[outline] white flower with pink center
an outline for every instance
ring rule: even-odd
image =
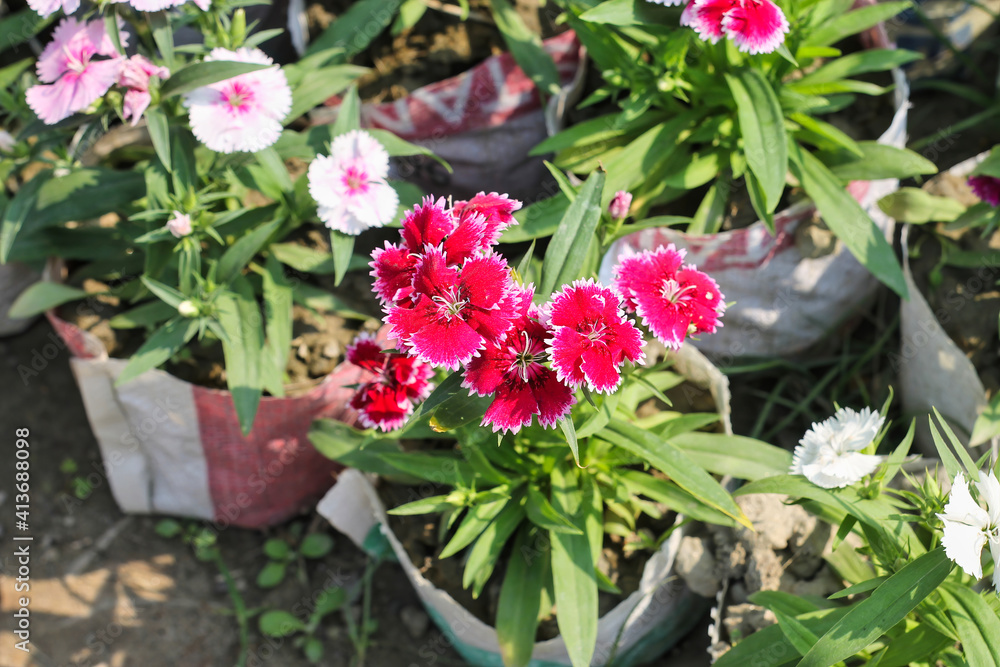
[[[309,190],[318,205],[318,215],[327,227],[347,234],[356,235],[369,228],[381,227],[393,220],[399,204],[397,192],[386,181],[389,168],[389,156],[383,146],[371,135],[361,130],[354,130],[338,137],[333,142],[330,156],[317,156],[308,169]]]
[[[291,109],[292,96],[286,77],[278,66],[244,74],[197,89],[186,94],[184,103],[188,110],[193,134],[207,147],[220,153],[255,152],[265,149],[276,142],[282,132],[282,122]],[[234,61],[270,65],[273,61],[257,48],[241,48],[235,51],[215,48],[205,61]]]

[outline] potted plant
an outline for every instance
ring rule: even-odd
[[[339,64],[343,54],[328,51],[280,68],[255,46],[269,35],[248,31],[242,10],[223,2],[204,9],[193,4],[146,16],[137,4],[100,7],[59,21],[36,65],[37,79],[22,62],[4,88],[10,124],[17,131],[13,171],[24,183],[3,210],[0,261],[54,259],[50,279],[23,292],[11,312],[23,316],[45,312],[74,355],[73,365],[116,498],[125,511],[173,513],[247,526],[269,525],[302,509],[329,486],[334,465],[315,454],[305,439],[309,422],[320,415],[352,421],[356,416],[347,404],[358,372],[340,362],[345,344],[369,319],[364,302],[328,293],[349,274],[356,234],[392,221],[400,202],[415,198],[413,188],[386,182],[389,156],[424,151],[383,131],[376,136],[359,132],[358,96],[351,94],[339,123],[303,132],[287,128],[312,107],[349,86],[362,70]],[[173,28],[190,22],[200,27],[206,43],[174,48]],[[358,187],[379,195],[378,205],[362,211],[355,203]],[[305,175],[306,159],[318,166]],[[347,177],[341,189],[330,181]],[[126,58],[125,47],[140,50]]]
[[[358,389],[355,405],[370,418],[366,432],[325,420],[316,423],[310,438],[322,452],[348,466],[411,484],[381,498],[361,474],[349,470],[321,503],[319,511],[360,544],[386,536],[432,616],[472,664],[574,664],[628,664],[657,656],[683,634],[704,602],[671,583],[670,574],[685,522],[693,518],[729,525],[747,521],[713,473],[757,477],[785,469],[788,455],[755,440],[732,437],[723,403],[725,379],[684,341],[689,335],[716,331],[726,303],[711,277],[684,263],[684,255],[671,246],[622,258],[614,290],[593,280],[600,254],[586,248],[609,240],[621,218],[601,206],[606,176],[599,170],[581,187],[539,263],[528,252],[515,269],[492,248],[520,204],[496,193],[453,204],[428,199],[405,217],[400,240],[373,253],[374,290],[381,298],[394,350],[359,340],[351,357],[371,372]],[[645,550],[638,588],[620,590],[604,561]],[[391,517],[416,517],[418,526],[431,525],[426,554],[405,550]],[[454,600],[459,596],[467,605],[494,592],[497,609],[474,617]],[[654,356],[652,343],[644,353],[638,319],[669,353]],[[436,388],[421,403],[429,378],[415,366],[443,368]],[[615,609],[599,620],[601,590],[619,595]],[[560,637],[535,644],[541,622],[551,637],[553,615]],[[453,580],[448,592],[441,590],[442,577]],[[694,398],[712,396],[701,408]],[[699,432],[715,423],[719,432]]]
[[[897,178],[935,172],[935,165],[904,148],[907,86],[899,67],[919,56],[883,43],[866,51],[856,44],[858,34],[899,12],[905,4],[884,3],[842,12],[843,4],[830,1],[790,5],[762,0],[745,5],[752,18],[729,13],[730,5],[699,0],[681,10],[641,0],[614,0],[599,3],[568,0],[559,4],[602,76],[595,90],[579,104],[596,115],[539,144],[535,153],[555,152],[555,166],[582,176],[601,165],[608,169],[612,192],[625,189],[633,194],[631,236],[623,237],[606,257],[602,279],[607,279],[622,247],[640,249],[671,242],[688,249],[694,264],[712,271],[737,304],[723,333],[700,344],[715,355],[790,354],[807,347],[836,323],[875,287],[868,273],[905,295],[902,271],[886,238],[890,223],[874,205],[879,197],[895,189]],[[868,135],[853,123],[859,107],[893,88],[895,101],[882,103],[884,123]],[[540,212],[506,240],[519,241],[550,230],[554,216]],[[864,77],[881,73],[878,85]],[[865,267],[862,271],[841,246]],[[566,206],[563,198],[548,209]]]

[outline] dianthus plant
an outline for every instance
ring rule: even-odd
[[[748,439],[737,448],[725,433],[724,419],[715,408],[686,414],[671,405],[670,390],[709,397],[706,387],[691,385],[673,365],[677,354],[698,354],[682,344],[691,335],[710,335],[722,322],[725,299],[710,276],[685,263],[684,254],[671,246],[622,257],[611,285],[595,281],[596,260],[620,224],[620,206],[605,213],[600,205],[605,175],[599,171],[573,195],[575,201],[539,262],[530,250],[514,268],[497,248],[521,204],[500,193],[482,193],[464,202],[427,198],[404,215],[400,238],[373,252],[373,287],[383,305],[389,348],[358,390],[356,406],[369,430],[360,432],[332,421],[317,422],[310,437],[319,450],[347,465],[396,478],[425,480],[411,502],[390,511],[399,515],[434,514],[439,516],[444,558],[464,554],[464,584],[477,597],[495,574],[502,580],[497,625],[505,665],[525,665],[531,658],[537,619],[549,615],[553,604],[574,665],[589,665],[595,650],[599,590],[615,590],[597,568],[606,534],[623,543],[626,551],[660,548],[680,523],[669,512],[725,525],[747,521],[713,474],[734,470],[733,461],[774,458],[769,446]],[[437,386],[421,404],[431,367],[438,369]],[[398,439],[423,441],[416,451],[402,451]]]
[[[845,189],[848,181],[906,177],[936,171],[933,164],[910,151],[876,143],[877,136],[850,136],[831,115],[850,107],[858,96],[879,96],[894,90],[899,101],[903,84],[886,74],[872,82],[870,76],[913,61],[919,55],[899,48],[863,48],[857,36],[906,8],[907,2],[867,3],[857,9],[842,0],[791,3],[784,0],[556,0],[566,19],[588,51],[602,77],[599,87],[579,103],[590,118],[544,141],[533,151],[540,156],[556,151],[555,166],[582,176],[602,165],[609,173],[610,192],[629,189],[634,195],[632,214],[637,220],[664,213],[688,215],[661,221],[694,233],[716,233],[736,204],[773,228],[775,212],[792,204],[792,196],[803,193],[814,201],[827,225],[874,274],[898,292],[904,292],[902,271],[881,231]],[[677,211],[675,202],[683,198],[685,210]]]

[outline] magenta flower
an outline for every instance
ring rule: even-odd
[[[990,176],[981,175],[969,177],[968,183],[974,193],[978,198],[994,207],[1000,206],[1000,179]]]
[[[372,334],[362,334],[347,348],[346,357],[348,361],[374,374],[372,379],[361,384],[349,403],[359,414],[359,421],[367,428],[378,428],[388,432],[400,428],[414,409],[417,402],[424,400],[435,387],[428,381],[434,373],[431,367],[407,355],[384,353]]]
[[[67,16],[75,12],[80,7],[80,0],[28,0],[29,7],[44,18],[49,16],[57,11],[61,8]]]
[[[682,267],[684,251],[679,251],[672,245],[637,254],[621,257],[616,268],[616,286],[625,300],[627,309],[637,313],[646,327],[664,344],[678,350],[688,334],[714,333],[721,324],[720,320],[725,309],[724,298],[714,280],[693,266]]]
[[[245,74],[199,88],[184,95],[184,105],[188,107],[192,132],[206,147],[221,153],[260,151],[276,142],[282,132],[282,122],[291,109],[292,96],[286,77],[278,66]],[[215,47],[204,61],[234,61],[270,65],[273,61],[257,48],[241,48],[235,51]]]
[[[515,304],[512,298],[509,269],[503,259],[493,254],[469,258],[460,267],[448,265],[444,251],[439,248],[428,247],[415,266],[409,306],[390,306],[385,320],[391,327],[390,336],[397,339],[422,361],[454,370],[467,363],[489,343],[498,344],[512,324]]]
[[[30,87],[26,94],[27,103],[41,120],[47,124],[55,124],[79,111],[85,110],[102,97],[117,80],[123,59],[119,56],[105,30],[104,22],[100,20],[82,24],[73,18],[64,18],[54,31],[52,39],[42,52],[36,65],[38,78],[44,83]],[[121,38],[124,47],[127,42],[128,32],[121,31]],[[101,56],[111,57],[105,60],[95,60]]]
[[[620,369],[626,360],[636,364],[644,360],[643,339],[632,321],[625,318],[618,295],[591,280],[579,280],[554,295],[548,309],[548,323],[554,335],[547,341],[550,358],[559,380],[573,388],[577,388],[586,383],[592,391],[612,393],[621,382]]]
[[[453,211],[464,221],[478,214],[484,217],[485,228],[482,240],[483,245],[491,246],[497,243],[502,232],[509,227],[517,224],[513,214],[522,208],[522,204],[519,200],[510,199],[507,195],[494,192],[487,194],[481,192],[468,201],[456,202]]]
[[[621,220],[628,217],[633,198],[632,194],[626,191],[617,191],[609,206],[609,213],[614,220]]]
[[[332,144],[330,156],[317,156],[308,169],[309,191],[318,204],[318,215],[327,227],[351,235],[356,235],[369,228],[381,227],[393,220],[399,204],[397,192],[385,181],[389,168],[389,155],[381,144],[369,134],[360,130],[354,130],[336,138]]]
[[[516,291],[513,297],[516,304],[514,324],[499,344],[488,343],[482,353],[470,361],[466,369],[463,387],[480,396],[494,395],[494,400],[486,411],[481,426],[492,425],[492,430],[516,433],[524,426],[529,426],[536,415],[541,426],[552,428],[560,418],[567,415],[575,401],[573,391],[558,380],[555,373],[544,365],[546,359],[545,340],[549,333],[539,321],[539,311],[531,303],[534,291],[531,285]]]
[[[127,89],[124,96],[123,118],[131,121],[132,126],[136,125],[151,102],[151,96],[149,92],[149,85],[150,77],[155,76],[162,80],[169,78],[170,72],[168,68],[157,66],[143,56],[137,54],[124,61],[119,75],[118,84]]]
[[[732,39],[740,50],[752,54],[771,53],[784,42],[784,36],[789,30],[789,24],[782,10],[770,0],[691,0],[682,14],[680,23],[693,28],[703,40],[715,43],[724,36]]]

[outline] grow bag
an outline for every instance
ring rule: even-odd
[[[776,235],[772,236],[762,220],[746,228],[709,235],[691,235],[667,228],[649,228],[617,240],[603,259],[599,275],[603,283],[610,286],[618,256],[626,249],[645,250],[672,243],[687,250],[686,261],[709,273],[718,283],[728,302],[736,302],[726,311],[725,326],[716,333],[694,343],[698,348],[724,363],[743,356],[790,356],[807,349],[863,304],[876,290],[878,281],[838,242],[833,252],[816,258],[804,257],[796,245],[795,228],[816,216],[815,206],[807,200],[774,215]],[[878,209],[877,201],[898,188],[898,179],[850,183],[848,189],[888,238],[892,237],[895,222]],[[905,146],[909,90],[903,73],[897,69],[893,71],[895,112],[890,126],[878,142],[900,148]]]
[[[250,435],[242,435],[230,392],[193,385],[156,368],[118,387],[113,386],[128,360],[109,358],[103,344],[89,333],[49,312],[47,317],[72,354],[70,364],[81,393],[87,416],[100,448],[111,492],[123,513],[164,514],[208,520],[220,526],[259,528],[279,523],[308,508],[333,484],[333,473],[343,468],[317,452],[306,436],[314,419],[331,418],[354,424],[357,414],[347,406],[354,392],[349,386],[362,380],[362,369],[344,362],[307,394],[287,398],[263,397]]]
[[[964,439],[971,435],[974,423],[988,404],[986,390],[973,364],[945,331],[939,320],[948,313],[934,312],[914,281],[908,257],[908,224],[902,231],[904,277],[911,299],[901,302],[900,321],[901,337],[899,355],[893,359],[894,370],[898,370],[904,409],[907,414],[927,414],[935,407]],[[935,456],[937,452],[924,419],[920,419],[916,437],[918,448],[926,455]],[[989,154],[985,153],[954,166],[949,173],[965,177]],[[983,267],[978,274],[984,287],[997,280],[997,267]],[[960,301],[967,304],[973,296],[961,295]],[[984,442],[969,442],[971,448]],[[968,307],[975,307],[975,303],[968,303]]]
[[[462,74],[415,90],[408,96],[389,103],[361,105],[362,127],[387,130],[406,140],[427,148],[454,168],[450,175],[437,161],[420,156],[393,161],[392,177],[410,181],[426,191],[468,198],[480,191],[499,191],[529,203],[540,197],[539,185],[550,178],[541,157],[528,157],[529,151],[547,137],[545,116],[536,87],[509,53],[491,57]],[[563,86],[572,86],[583,63],[580,45],[573,32],[566,32],[544,41],[544,48],[553,57]],[[315,124],[332,123],[336,118],[339,99],[329,101],[332,108],[318,109],[311,116]]]
[[[668,650],[696,624],[711,605],[711,600],[694,594],[674,574],[673,565],[685,531],[677,530],[649,560],[644,569],[638,590],[600,619],[593,666],[613,664],[618,667],[646,664]],[[317,507],[318,512],[359,547],[371,549],[378,539],[385,538],[428,613],[463,658],[476,667],[503,667],[496,630],[475,617],[444,591],[436,587],[413,566],[405,549],[389,527],[385,510],[374,487],[365,475],[355,470],[345,470]],[[728,380],[696,349],[686,344],[675,356],[675,369],[695,385],[712,393],[726,434],[730,432]],[[531,667],[563,667],[571,664],[562,636],[535,644]]]

